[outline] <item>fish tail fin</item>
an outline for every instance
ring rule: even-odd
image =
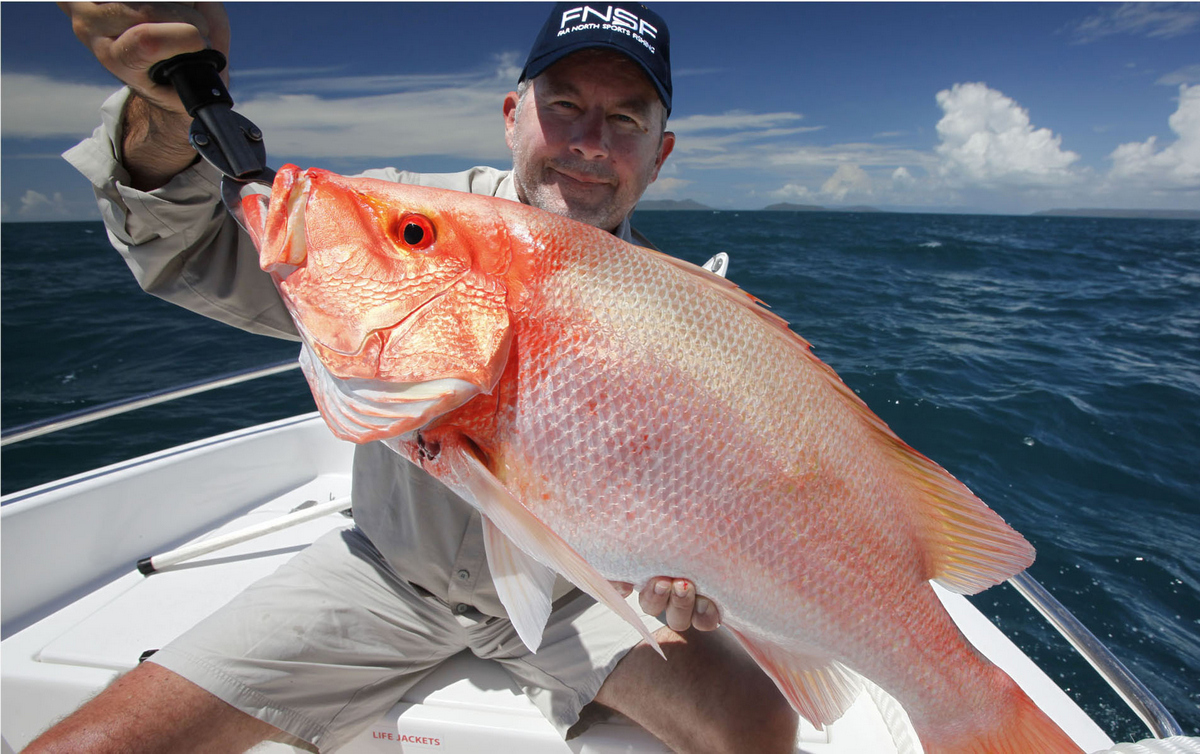
[[[973,594],[1000,583],[1027,568],[1034,560],[1035,552],[1027,540],[958,480],[937,464],[891,435],[887,438],[904,474],[910,478],[917,497],[915,506],[923,526],[928,577],[952,592]]]
[[[942,736],[917,729],[925,754],[1083,754],[1083,750],[1014,683],[1010,703],[1006,705],[1004,713],[998,717],[995,725],[989,729],[973,731],[965,736]]]

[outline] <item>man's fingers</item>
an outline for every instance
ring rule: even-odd
[[[695,586],[690,580],[659,577],[650,580],[639,594],[639,604],[644,612],[649,615],[663,615],[669,627],[676,631],[683,631],[691,627],[704,631],[714,630],[720,626],[721,620],[718,608],[711,600],[696,593]]]
[[[708,599],[702,596],[698,596],[696,600],[696,605],[692,620],[693,627],[702,631],[711,631],[720,627],[720,616],[717,607]]]
[[[230,40],[230,24],[222,3],[216,2],[203,2],[196,4],[196,10],[206,22],[206,35],[210,47],[221,52],[229,58]]]
[[[191,3],[151,3],[59,3],[59,7],[71,18],[73,30],[85,45],[93,47],[93,40],[100,38],[115,39],[131,28],[143,24],[168,23],[184,23],[196,26],[203,39],[211,35],[210,27],[216,19],[223,28],[221,32],[227,40],[228,34],[228,23],[219,5],[214,9],[197,8]]]
[[[613,581],[609,583],[619,592],[622,597],[627,597],[633,592],[633,585],[627,582]]]
[[[659,615],[666,609],[672,584],[671,579],[661,578],[650,579],[646,587],[639,592],[639,605],[645,614],[655,616]]]
[[[59,3],[71,19],[74,32],[108,70],[156,106],[181,113],[183,108],[171,87],[153,84],[148,77],[148,70],[156,63],[184,53],[197,51],[210,47],[228,55],[230,33],[228,19],[220,3]]]
[[[206,40],[195,26],[184,23],[139,24],[127,30],[113,42],[110,48],[111,59],[120,66],[132,72],[146,72],[156,63],[184,53],[206,49]]]
[[[692,618],[695,607],[696,596],[694,586],[687,580],[677,580],[673,582],[666,610],[666,622],[669,627],[678,632],[686,631],[692,624]]]

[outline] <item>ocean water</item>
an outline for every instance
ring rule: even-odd
[[[729,277],[779,313],[900,436],[963,480],[1039,549],[1031,573],[1083,620],[1168,707],[1190,735],[1200,734],[1200,221],[838,213],[645,212],[634,223],[665,251],[697,263],[722,250],[732,255]],[[173,307],[139,291],[98,223],[4,224],[0,252],[0,419],[4,429],[112,400],[295,357],[297,346],[237,331]],[[0,453],[0,479],[5,493],[201,437],[312,410],[313,403],[298,372],[291,372],[10,446]],[[1140,722],[1036,613],[1006,586],[971,598],[1119,741],[1146,737]]]

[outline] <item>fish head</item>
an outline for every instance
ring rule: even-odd
[[[504,368],[510,343],[509,293],[510,244],[503,214],[473,207],[471,212],[459,211],[466,194],[363,178],[349,178],[318,169],[302,170],[289,164],[278,171],[270,199],[250,195],[242,201],[248,227],[260,254],[260,266],[272,276],[310,354],[306,373],[327,421],[338,432],[334,419],[353,426],[339,434],[361,442],[412,430],[478,394],[491,392]],[[352,427],[365,420],[370,426],[364,433]]]

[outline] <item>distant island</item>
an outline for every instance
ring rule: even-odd
[[[1149,219],[1167,219],[1200,220],[1200,210],[1152,210],[1085,208],[1057,208],[1034,213],[1030,216],[1048,216],[1071,217]],[[850,212],[871,213],[900,212],[989,214],[981,210],[949,209],[945,208],[929,209],[902,207],[883,209],[864,205],[828,207],[828,206],[783,202],[769,205],[759,211],[782,212],[829,212],[846,213]],[[644,200],[635,207],[639,211],[719,211],[714,208],[691,199],[675,200],[669,199]],[[727,209],[722,211],[755,211],[747,210]]]
[[[1200,210],[1135,210],[1113,209],[1078,208],[1074,209],[1054,209],[1032,213],[1035,216],[1053,216],[1107,218],[1156,219],[1175,219],[1200,220]]]
[[[882,212],[883,210],[868,206],[827,207],[818,205],[795,204],[786,202],[769,205],[763,209],[767,211],[815,212]]]
[[[820,212],[883,212],[884,210],[868,206],[829,207],[814,205],[785,203],[776,203],[766,207],[761,211]],[[711,207],[690,199],[677,200],[663,199],[661,200],[646,200],[639,203],[635,209],[642,211],[704,210],[716,211]]]
[[[691,210],[710,210],[714,209],[690,199],[680,200],[673,200],[665,199],[663,200],[648,200],[640,202],[636,207],[636,210],[643,211]]]

